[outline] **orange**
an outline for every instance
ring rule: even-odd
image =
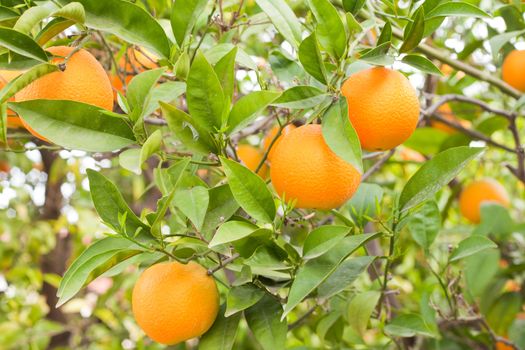
[[[147,49],[142,47],[138,48],[129,48],[127,51],[127,58],[123,54],[118,63],[121,70],[133,74],[135,69],[139,72],[144,71],[148,69],[154,69],[158,67],[158,57],[153,53]]]
[[[9,163],[6,161],[0,160],[0,172],[8,173],[10,169]]]
[[[472,222],[475,223],[479,223],[480,219],[480,208],[483,202],[492,202],[507,206],[509,205],[509,197],[504,187],[496,181],[492,179],[483,179],[472,182],[465,187],[461,193],[459,200],[459,204],[462,215]]]
[[[358,72],[349,77],[342,85],[341,92],[347,98],[349,118],[359,137],[362,147],[369,151],[379,151],[391,149],[404,142],[414,131],[417,125],[419,116],[419,104],[416,92],[406,77],[400,73],[383,67],[375,67]]]
[[[267,157],[268,160],[270,161],[273,155],[275,149],[278,143],[279,143],[283,136],[287,134],[292,130],[296,128],[293,124],[288,124],[290,125],[285,126],[281,132],[281,135],[277,138],[273,144]],[[274,126],[268,133],[264,139],[263,142],[263,146],[264,152],[267,152],[271,145],[273,140],[276,136],[278,132],[280,127],[278,126]]]
[[[39,78],[17,93],[15,96],[16,101],[23,101],[37,99],[64,100],[71,100],[94,105],[111,111],[113,107],[113,93],[110,81],[102,65],[97,61],[95,57],[86,50],[81,49],[74,53],[67,63],[65,71],[54,72]],[[73,47],[60,46],[50,48],[47,50],[56,56],[66,57],[73,51]],[[26,128],[35,136],[45,140],[33,130],[22,120]],[[56,63],[63,62],[64,58],[54,58],[52,61]]]
[[[516,349],[512,346],[508,345],[505,343],[501,341],[498,341],[496,344],[496,350],[513,350]]]
[[[262,151],[250,145],[242,144],[237,147],[237,155],[241,161],[246,167],[254,172],[257,168],[264,155]],[[265,164],[263,164],[257,173],[261,178],[266,178],[268,170],[268,166]]]
[[[416,151],[409,148],[402,148],[399,153],[400,157],[403,161],[424,162],[426,159],[422,154]]]
[[[459,119],[455,117],[449,104],[444,104],[439,107],[437,111],[440,116],[445,119],[449,120],[449,121],[458,123],[465,128],[469,128],[472,124],[468,121],[463,119]],[[449,134],[453,134],[458,132],[458,130],[445,124],[445,123],[439,121],[431,120],[431,124],[435,129],[439,129]]]
[[[353,166],[337,156],[326,143],[322,135],[321,125],[314,125],[310,124],[296,128],[283,137],[275,149],[270,170],[272,183],[279,196],[287,201],[295,200],[295,207],[302,208],[331,209],[340,206],[352,197],[360,183],[361,175]]]
[[[118,74],[110,74],[109,77],[113,90],[114,101],[115,100],[117,100],[118,95],[117,91],[121,93],[121,94],[125,94],[126,92],[127,87],[133,76],[129,74],[126,74],[125,79],[126,84],[126,88],[125,88],[121,79]]]
[[[20,128],[24,127],[23,123],[19,117],[15,115],[8,115],[7,118],[7,127],[10,128]],[[10,111],[9,109],[8,112]]]
[[[525,92],[525,50],[512,50],[506,57],[502,65],[502,76],[503,80],[513,87],[521,91],[521,92]]]
[[[176,262],[168,262],[153,265],[144,271],[135,284],[132,294],[132,311],[138,324],[151,339],[163,344],[175,344],[204,334],[212,325],[219,311],[219,293],[213,277],[209,276],[206,269],[194,262],[183,264]]]

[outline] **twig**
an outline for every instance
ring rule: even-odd
[[[385,155],[381,158],[368,169],[363,175],[361,179],[362,183],[363,182],[374,173],[380,169],[392,156],[395,152],[396,148],[393,148]]]
[[[207,275],[212,275],[216,272],[222,269],[226,266],[234,261],[241,256],[237,253],[235,254],[234,254],[230,257],[222,261],[220,261],[220,264],[214,268],[209,269],[207,273],[209,274]]]
[[[296,328],[304,323],[312,313],[316,310],[319,305],[317,304],[314,305],[314,306],[309,309],[309,310],[298,319],[292,323],[288,325],[288,331],[290,331]]]

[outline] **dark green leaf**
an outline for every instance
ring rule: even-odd
[[[227,298],[227,307],[224,315],[228,317],[246,309],[252,306],[262,299],[265,294],[265,292],[259,288],[256,287],[252,284],[247,284],[236,287],[230,288]]]
[[[306,109],[314,107],[318,105],[326,99],[329,95],[323,91],[315,87],[311,86],[295,86],[291,88],[284,91],[276,100],[271,103],[271,105],[283,108],[298,109]]]
[[[459,260],[490,248],[497,248],[497,245],[485,236],[477,235],[473,235],[460,242],[457,248],[453,250],[448,261],[453,262]]]
[[[307,2],[318,23],[316,29],[317,36],[322,47],[334,58],[340,58],[345,54],[347,43],[346,32],[340,16],[335,7],[327,0],[308,0]]]
[[[335,295],[349,287],[362,273],[366,271],[369,266],[376,258],[372,256],[360,256],[362,257],[348,258],[341,263],[337,268],[318,288],[318,296],[324,298],[329,298]]]
[[[223,305],[212,327],[203,335],[199,341],[199,350],[232,350],[235,340],[241,315],[240,313],[227,317],[224,316],[224,305]]]
[[[356,15],[366,2],[366,0],[342,0],[344,10],[353,14],[354,15]]]
[[[408,227],[410,232],[414,240],[422,247],[426,250],[428,250],[439,232],[441,225],[441,216],[436,201],[428,201],[416,212],[409,218]]]
[[[404,40],[402,45],[399,50],[402,53],[410,51],[418,46],[423,37],[425,24],[425,20],[424,7],[421,5],[412,17],[413,21],[408,23],[405,28],[404,35]]]
[[[451,181],[468,163],[484,151],[484,148],[472,148],[465,146],[460,147],[451,148],[438,154],[430,160],[424,163],[414,175],[408,181],[402,191],[399,200],[399,206],[400,210],[407,210],[430,198],[445,185]]]
[[[339,243],[350,231],[350,227],[329,225],[327,226],[320,226],[309,233],[303,245],[303,259],[306,260],[318,257],[318,256],[322,255]]]
[[[392,38],[392,29],[391,25],[389,21],[386,21],[386,22],[377,41],[376,46],[380,45],[387,42],[391,42]]]
[[[0,47],[4,47],[14,52],[26,57],[31,58],[38,61],[45,62],[48,60],[47,54],[33,39],[26,35],[15,30],[10,28],[0,27]]]
[[[245,127],[257,117],[260,112],[279,97],[282,93],[275,91],[268,91],[264,90],[262,91],[254,91],[244,96],[237,101],[230,112],[228,119],[229,132],[232,133]]]
[[[253,333],[257,342],[261,345],[264,350],[284,350],[285,346],[287,330],[286,322],[280,320],[282,312],[281,304],[275,299],[269,295],[265,295],[259,302],[245,311],[245,317],[249,327]]]
[[[389,56],[388,54],[391,44],[390,42],[385,42],[370,50],[366,51],[363,55],[359,57],[359,60],[364,61],[371,64],[378,65],[391,65],[394,61],[393,57]]]
[[[302,41],[299,47],[299,59],[305,70],[312,76],[320,82],[324,84],[328,83],[327,82],[326,77],[326,71],[320,51],[318,42],[316,36],[315,32],[314,32]]]

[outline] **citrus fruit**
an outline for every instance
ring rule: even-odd
[[[218,313],[219,307],[219,296],[216,284],[213,278],[207,274],[207,270],[195,262],[184,264],[177,262],[168,262],[153,265],[144,271],[135,284],[132,294],[132,306],[133,314],[138,324],[151,339],[163,344],[175,344],[204,334],[212,325]]]
[[[54,72],[39,78],[17,93],[15,96],[16,101],[21,101],[37,99],[66,100],[71,100],[94,105],[108,110],[112,110],[113,104],[113,93],[109,79],[102,65],[86,50],[80,49],[72,55],[67,63],[64,71]],[[48,51],[57,56],[65,57],[71,53],[74,48],[62,46],[48,48]],[[64,58],[55,58],[52,62],[57,63],[63,62]]]
[[[448,120],[452,122],[458,123],[465,128],[470,128],[471,124],[468,120],[458,119],[454,114],[449,104],[444,104],[439,107],[437,111],[439,115],[443,118]],[[435,128],[443,131],[449,134],[453,134],[458,132],[458,130],[440,121],[432,120],[431,125]]]
[[[134,71],[142,72],[148,69],[154,69],[158,67],[158,57],[153,53],[145,48],[142,47],[138,48],[128,48],[127,55],[122,55],[118,63],[121,70],[131,74],[135,73]]]
[[[113,90],[114,101],[115,100],[117,100],[118,94],[117,92],[121,92],[120,93],[125,95],[127,87],[133,76],[128,74],[125,76],[126,88],[124,86],[122,79],[116,74],[110,74],[109,77]]]
[[[347,99],[349,118],[359,137],[362,147],[369,151],[379,151],[391,149],[404,142],[414,131],[417,125],[419,116],[419,104],[416,92],[406,77],[399,72],[382,67],[374,67],[351,75],[342,85],[341,92]]]
[[[241,161],[246,167],[255,172],[258,166],[264,155],[261,150],[253,146],[245,144],[242,144],[237,147],[237,155]],[[261,178],[266,178],[268,170],[268,166],[265,164],[263,164],[257,173]]]
[[[270,170],[272,183],[279,196],[287,201],[295,200],[295,207],[300,208],[333,209],[340,206],[348,200],[355,192],[360,183],[361,175],[353,166],[337,156],[329,147],[323,138],[321,126],[311,124],[296,128],[283,137],[275,149]]]
[[[263,146],[264,152],[267,152],[269,148],[270,150],[269,155],[268,153],[267,158],[270,162],[272,157],[272,156],[277,145],[279,143],[283,136],[287,134],[292,130],[296,128],[293,124],[288,124],[290,125],[285,126],[281,132],[281,135],[277,138],[273,144],[273,146],[272,143],[273,139],[275,138],[278,132],[280,127],[278,126],[274,126],[268,133],[265,137],[263,141]],[[270,144],[273,147],[270,149]]]
[[[465,187],[461,193],[459,200],[460,210],[463,216],[474,223],[478,223],[480,220],[480,210],[482,203],[491,202],[500,204],[504,206],[509,206],[509,197],[504,187],[496,181],[492,179],[483,179],[472,182]]]
[[[412,149],[408,148],[402,148],[399,153],[401,160],[406,161],[420,162],[424,162],[426,159],[422,154]]]
[[[513,50],[506,56],[502,65],[502,76],[503,80],[513,87],[521,91],[521,92],[525,92],[525,50]]]
[[[23,73],[22,71],[8,70],[0,70],[0,89],[2,89],[11,81],[16,78]],[[22,127],[22,123],[20,121],[18,116],[12,111],[9,108],[7,111],[8,118],[7,123],[7,128],[15,128]],[[14,98],[10,98],[9,101],[14,101]]]

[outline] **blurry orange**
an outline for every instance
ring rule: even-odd
[[[219,294],[213,277],[207,274],[207,270],[195,262],[184,264],[177,262],[168,262],[153,265],[144,271],[134,286],[132,294],[132,308],[134,317],[138,324],[150,338],[160,343],[171,345],[202,335],[212,326],[219,311]]]
[[[525,50],[513,50],[506,56],[502,65],[502,76],[503,80],[513,87],[521,91],[521,92],[525,92]]]
[[[113,90],[114,101],[115,100],[117,100],[118,95],[117,91],[121,93],[121,94],[125,94],[126,92],[127,87],[129,83],[133,77],[133,75],[128,74],[127,73],[125,78],[126,86],[126,90],[124,87],[121,77],[118,76],[120,75],[114,74],[110,74],[109,76]]]
[[[267,152],[270,147],[280,128],[280,127],[276,125],[271,129],[265,137],[263,141],[263,146],[264,152]],[[293,124],[288,124],[290,125],[285,126],[281,132],[281,135],[277,138],[273,144],[267,157],[268,160],[270,161],[276,147],[284,135],[288,134],[290,131],[296,128]]]
[[[259,149],[253,146],[246,144],[242,144],[238,146],[236,151],[237,155],[241,161],[246,167],[254,172],[257,168],[264,155],[264,153]],[[268,167],[266,164],[263,164],[257,173],[263,179],[267,177]]]
[[[329,147],[323,138],[321,126],[311,124],[296,128],[283,137],[275,149],[270,170],[272,183],[279,196],[287,201],[295,200],[295,207],[300,208],[333,209],[340,206],[350,199],[360,185],[361,175],[353,166],[337,156]]]
[[[400,158],[404,161],[423,162],[427,159],[422,155],[422,154],[416,151],[409,148],[403,147],[400,151],[399,156],[400,154]]]
[[[479,223],[480,219],[480,210],[482,203],[490,202],[497,203],[504,206],[509,206],[509,198],[507,192],[503,186],[493,179],[481,179],[483,180],[474,181],[467,185],[460,194],[459,202],[460,210],[463,216],[474,223]]]
[[[341,92],[347,98],[349,118],[359,137],[362,147],[369,151],[379,151],[391,149],[401,144],[411,136],[417,126],[420,110],[416,91],[405,76],[399,72],[383,67],[374,67],[351,75],[342,85]]]
[[[127,53],[127,59],[125,54],[120,59],[118,63],[121,70],[133,74],[135,69],[140,72],[150,69],[154,69],[158,67],[158,57],[153,53],[147,49],[141,47],[137,48],[128,48]]]
[[[3,160],[0,160],[0,172],[8,173],[10,169],[10,166],[8,162]]]

